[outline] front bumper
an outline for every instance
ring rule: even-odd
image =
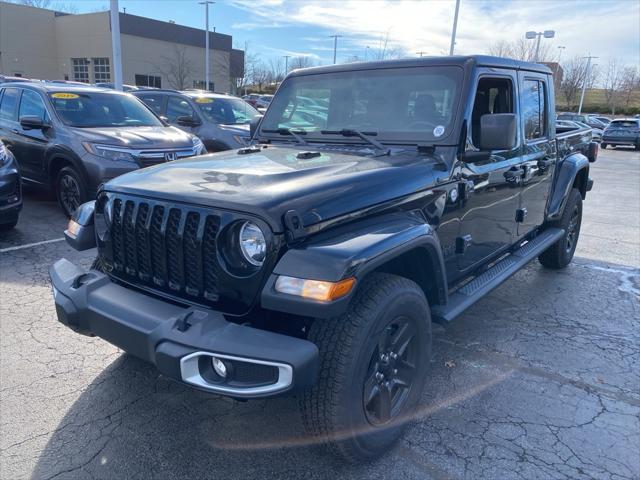
[[[263,398],[309,387],[315,383],[318,367],[318,349],[312,342],[228,322],[221,313],[209,309],[182,307],[116,284],[106,275],[94,270],[87,272],[63,258],[51,267],[50,272],[58,320],[75,331],[88,335],[97,335],[133,355],[154,364],[164,375],[200,390],[243,398]],[[212,372],[212,356],[225,361],[230,371],[229,378],[223,379]]]

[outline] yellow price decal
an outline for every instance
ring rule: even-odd
[[[73,93],[57,92],[56,93],[52,93],[51,96],[52,98],[61,99],[75,99],[79,98],[79,95]]]
[[[214,100],[210,98],[202,97],[200,98],[196,98],[195,101],[197,103],[204,104],[213,103]]]

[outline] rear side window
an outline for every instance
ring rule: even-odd
[[[21,99],[18,118],[21,118],[25,116],[34,116],[39,118],[43,121],[47,119],[46,114],[46,110],[42,99],[36,92],[28,90],[24,90]]]
[[[20,92],[20,90],[15,88],[6,88],[0,102],[0,119],[5,120],[16,120],[16,109]]]
[[[544,82],[537,80],[525,80],[523,84],[523,89],[521,97],[522,101],[522,113],[524,125],[525,140],[532,140],[546,136],[547,114],[546,95]]]
[[[162,109],[164,96],[160,94],[148,94],[146,95],[142,95],[137,97],[141,100],[158,115],[162,115]]]

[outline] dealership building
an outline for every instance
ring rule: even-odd
[[[50,80],[69,80],[89,83],[114,82],[110,16],[109,11],[83,14],[70,14],[0,1],[0,74]],[[123,83],[127,84],[163,88],[205,88],[205,30],[198,29],[124,13],[119,13]],[[234,92],[236,79],[243,76],[244,51],[232,48],[232,36],[210,31],[210,90],[221,92]]]

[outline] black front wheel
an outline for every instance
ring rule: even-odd
[[[428,375],[431,351],[431,323],[428,303],[420,287],[408,279],[387,274],[373,274],[363,281],[347,312],[338,318],[314,321],[308,337],[318,345],[321,357],[320,377],[318,383],[301,398],[300,404],[306,431],[317,437],[335,453],[349,461],[354,462],[377,458],[393,446],[408,423],[414,419]]]
[[[56,181],[56,193],[58,202],[66,216],[70,217],[81,204],[87,201],[87,189],[81,177],[73,167],[64,167],[58,173]]]
[[[602,149],[607,149],[608,144],[606,143],[602,143],[601,146]]]

